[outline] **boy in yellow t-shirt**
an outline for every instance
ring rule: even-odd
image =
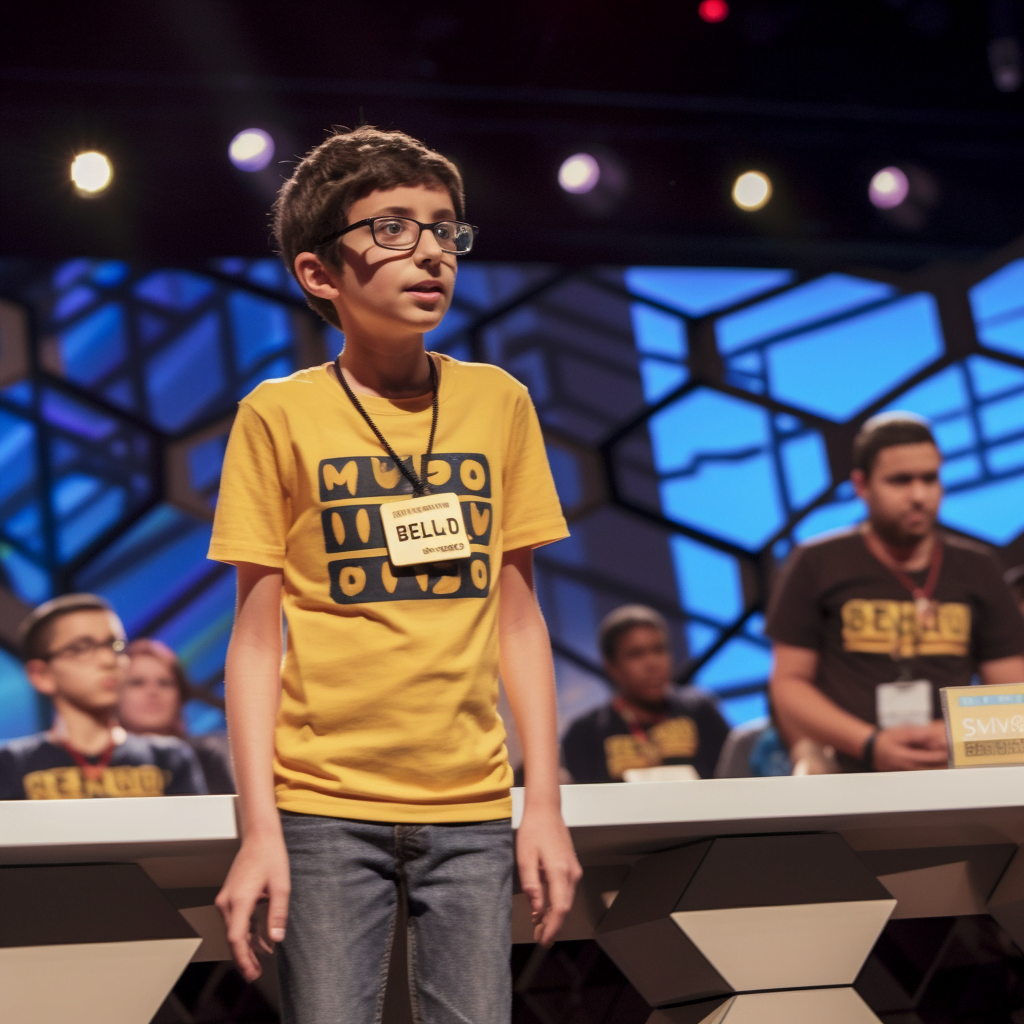
[[[549,640],[533,590],[531,549],[567,536],[534,409],[525,388],[495,367],[426,354],[422,333],[438,326],[452,299],[458,255],[469,251],[476,229],[463,221],[463,182],[451,162],[402,133],[365,128],[332,136],[303,159],[275,202],[275,241],[313,309],[346,334],[338,360],[261,384],[241,403],[226,454],[209,557],[237,565],[238,603],[226,668],[227,714],[240,800],[243,843],[218,899],[238,965],[249,980],[260,973],[250,940],[254,903],[269,897],[268,936],[276,944],[286,1023],[378,1020],[399,899],[407,905],[412,1004],[424,1024],[508,1022],[510,1011],[511,773],[496,705],[499,667],[525,751],[526,797],[515,849],[523,888],[531,900],[538,942],[551,943],[568,909],[580,871],[559,808],[554,682]],[[287,645],[282,662],[281,606],[287,621]]]

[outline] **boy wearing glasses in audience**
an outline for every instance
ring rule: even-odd
[[[496,704],[499,666],[524,747],[526,792],[515,852],[539,942],[551,943],[569,907],[580,872],[560,811],[554,682],[550,645],[533,589],[532,548],[567,536],[535,412],[526,389],[498,368],[425,352],[423,334],[438,326],[452,299],[457,257],[470,251],[476,229],[463,221],[463,184],[453,163],[402,133],[365,128],[332,136],[306,156],[278,195],[274,227],[280,253],[315,311],[346,335],[339,359],[259,386],[241,403],[225,457],[209,557],[237,565],[238,604],[226,669],[228,723],[241,807],[243,842],[218,900],[237,962],[249,980],[259,975],[250,921],[257,900],[268,897],[268,938],[277,945],[284,1022],[379,1021],[394,929],[405,904],[413,1017],[424,1023],[506,1024],[510,1017],[511,773]],[[282,603],[288,628],[282,663]]]
[[[21,624],[19,634],[27,676],[36,690],[50,699],[55,714],[49,731],[11,741],[0,747],[0,799],[53,799],[204,794],[208,791],[195,753],[183,742],[175,738],[130,736],[117,723],[117,703],[128,669],[123,626],[106,601],[92,594],[67,594],[37,607]]]

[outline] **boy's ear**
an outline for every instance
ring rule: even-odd
[[[28,660],[24,665],[26,674],[31,685],[42,695],[52,697],[56,692],[56,687],[52,672],[47,662],[37,658]]]
[[[851,473],[850,478],[855,490],[856,495],[863,499],[866,488],[866,475],[861,469],[854,469]]]
[[[318,298],[332,300],[338,297],[339,291],[335,279],[337,272],[326,266],[320,258],[313,253],[307,251],[298,254],[294,261],[294,271],[298,282],[306,292]]]

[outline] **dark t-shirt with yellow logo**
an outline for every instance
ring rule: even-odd
[[[922,621],[916,613],[913,596],[897,577],[870,552],[858,527],[797,547],[785,565],[770,603],[765,631],[773,640],[819,652],[817,687],[836,704],[865,721],[876,722],[876,685],[896,681],[905,662],[912,678],[930,680],[933,690],[933,716],[940,717],[939,688],[969,685],[979,663],[1024,653],[1024,621],[994,559],[982,547],[943,534],[943,562],[933,594],[933,611]],[[923,587],[928,571],[908,574]]]
[[[646,749],[631,733],[629,726],[612,704],[603,706],[573,722],[562,740],[563,763],[576,783],[604,783],[622,780],[626,769],[666,765],[693,765],[702,778],[712,777],[723,743],[730,729],[709,694],[692,687],[683,687],[666,702],[665,719],[645,730],[650,749]]]
[[[130,735],[114,749],[110,762],[106,767],[87,776],[66,749],[47,740],[44,733],[13,740],[0,746],[0,800],[39,799],[64,799],[207,794],[207,788],[199,761],[190,747],[182,741],[171,737]],[[91,764],[99,759],[87,759]]]

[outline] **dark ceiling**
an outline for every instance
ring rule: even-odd
[[[481,258],[592,262],[812,263],[816,260],[913,265],[938,258],[973,259],[1024,232],[1024,92],[1002,93],[994,86],[986,52],[993,36],[1022,36],[1022,0],[735,0],[725,22],[706,25],[697,15],[698,0],[663,2],[384,2],[263,3],[172,0],[168,3],[22,4],[5,10],[0,58],[0,255],[40,258],[106,254],[180,265],[218,255],[267,255],[266,209],[290,161],[321,139],[331,124],[401,127],[455,158],[466,175],[470,218],[481,226]],[[588,148],[622,164],[629,184],[617,207],[598,216],[568,201],[554,178],[564,156]],[[866,187],[873,172],[891,162],[911,167],[935,186],[935,205],[913,225],[894,223],[868,205]],[[256,176],[239,173],[226,160],[226,144],[240,128],[262,126],[275,136],[280,162]],[[115,162],[115,184],[99,199],[80,200],[67,180],[70,158],[82,148],[102,148]],[[776,185],[771,204],[753,215],[735,209],[728,192],[737,171],[764,169]]]

